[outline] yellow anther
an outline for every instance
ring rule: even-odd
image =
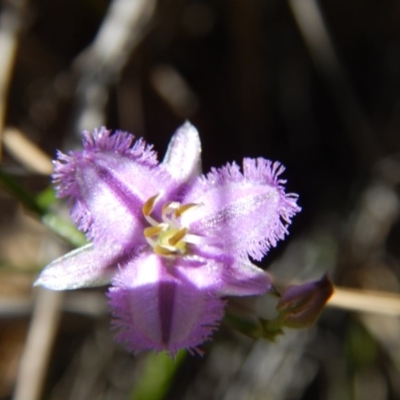
[[[188,230],[187,228],[182,228],[176,232],[173,236],[168,239],[168,241],[169,245],[173,246],[177,245],[178,242],[184,238]]]
[[[174,212],[176,218],[178,218],[184,213],[189,210],[199,206],[199,204],[193,203],[189,203],[181,206],[177,209],[176,208],[175,214]]]
[[[149,216],[152,212],[156,203],[162,195],[163,194],[158,194],[154,196],[153,196],[150,198],[143,204],[142,209],[144,216]]]
[[[147,239],[148,238],[159,235],[162,232],[166,229],[166,226],[162,224],[158,224],[160,225],[148,227],[144,229],[144,235]]]

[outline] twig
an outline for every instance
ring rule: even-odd
[[[197,111],[199,104],[198,98],[187,82],[182,76],[173,66],[166,64],[162,65],[158,65],[151,70],[150,77],[153,87],[160,96],[169,106],[176,115],[182,118],[189,118]]]
[[[24,351],[21,362],[16,384],[16,388],[14,396],[14,400],[36,400],[40,398],[44,380],[52,347],[58,326],[60,315],[60,311],[63,299],[63,292],[55,292],[40,288],[38,290],[32,319]]]
[[[62,311],[94,318],[100,318],[107,314],[109,310],[107,306],[105,295],[95,291],[86,292],[68,291],[64,293],[64,300],[62,304]],[[32,298],[23,296],[11,298],[10,297],[0,296],[0,319],[20,317],[28,317],[32,312],[34,304]]]
[[[392,293],[365,290],[341,288],[335,287],[335,291],[328,303],[328,306],[339,308],[351,311],[374,313],[395,316],[400,316],[400,295]]]
[[[32,142],[20,131],[14,128],[5,128],[3,134],[3,142],[10,154],[28,169],[34,172],[46,175],[50,175],[53,171],[53,166],[50,157],[44,153],[41,149]]]
[[[75,125],[75,138],[67,138],[73,142],[66,145],[74,147],[76,139],[80,140],[80,132],[85,129],[91,129],[104,124],[104,109],[107,102],[109,85],[116,81],[123,67],[134,49],[146,33],[156,5],[156,0],[114,0],[111,4],[97,35],[92,44],[79,56],[75,65],[77,73],[80,74],[77,93],[77,111]]]
[[[26,0],[13,0],[6,3],[0,17],[0,52],[1,56],[0,69],[0,161],[2,152],[1,145],[1,137],[5,122],[6,107],[9,87],[11,81],[11,77],[15,60],[19,33],[22,26],[22,15],[26,5]]]

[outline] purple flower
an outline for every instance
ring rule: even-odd
[[[67,154],[59,153],[55,166],[54,180],[59,197],[68,197],[72,205],[71,215],[78,228],[85,232],[91,243],[56,260],[44,269],[35,284],[55,290],[74,289],[111,283],[108,295],[114,319],[113,324],[118,329],[117,340],[125,343],[130,350],[136,353],[146,349],[166,350],[173,354],[181,348],[198,351],[198,346],[208,339],[223,317],[225,303],[224,296],[260,295],[268,291],[271,285],[269,275],[251,263],[249,256],[259,261],[267,251],[286,235],[292,216],[300,211],[295,194],[285,194],[283,186],[285,182],[278,178],[285,168],[262,158],[243,160],[242,172],[235,162],[201,176],[201,145],[197,130],[187,122],[173,135],[163,162],[159,163],[153,150],[140,139],[135,142],[132,135],[119,131],[112,133],[104,128],[83,134],[83,150]]]

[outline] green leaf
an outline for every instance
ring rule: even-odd
[[[49,186],[41,192],[36,196],[35,201],[38,206],[42,208],[47,209],[56,202],[57,198],[53,186]]]
[[[47,211],[37,203],[35,197],[10,175],[6,173],[0,168],[0,183],[2,187],[14,197],[20,201],[26,208],[32,212],[41,216]]]
[[[54,232],[74,246],[80,247],[87,243],[86,239],[84,234],[77,229],[72,223],[61,218],[57,215],[49,212],[45,214],[42,218],[43,223],[48,227]]]

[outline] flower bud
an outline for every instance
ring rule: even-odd
[[[292,328],[304,328],[313,325],[319,316],[328,300],[332,295],[334,290],[331,282],[326,273],[320,280],[305,283],[300,285],[289,286],[281,296],[277,306],[277,310],[282,318],[283,325]]]

